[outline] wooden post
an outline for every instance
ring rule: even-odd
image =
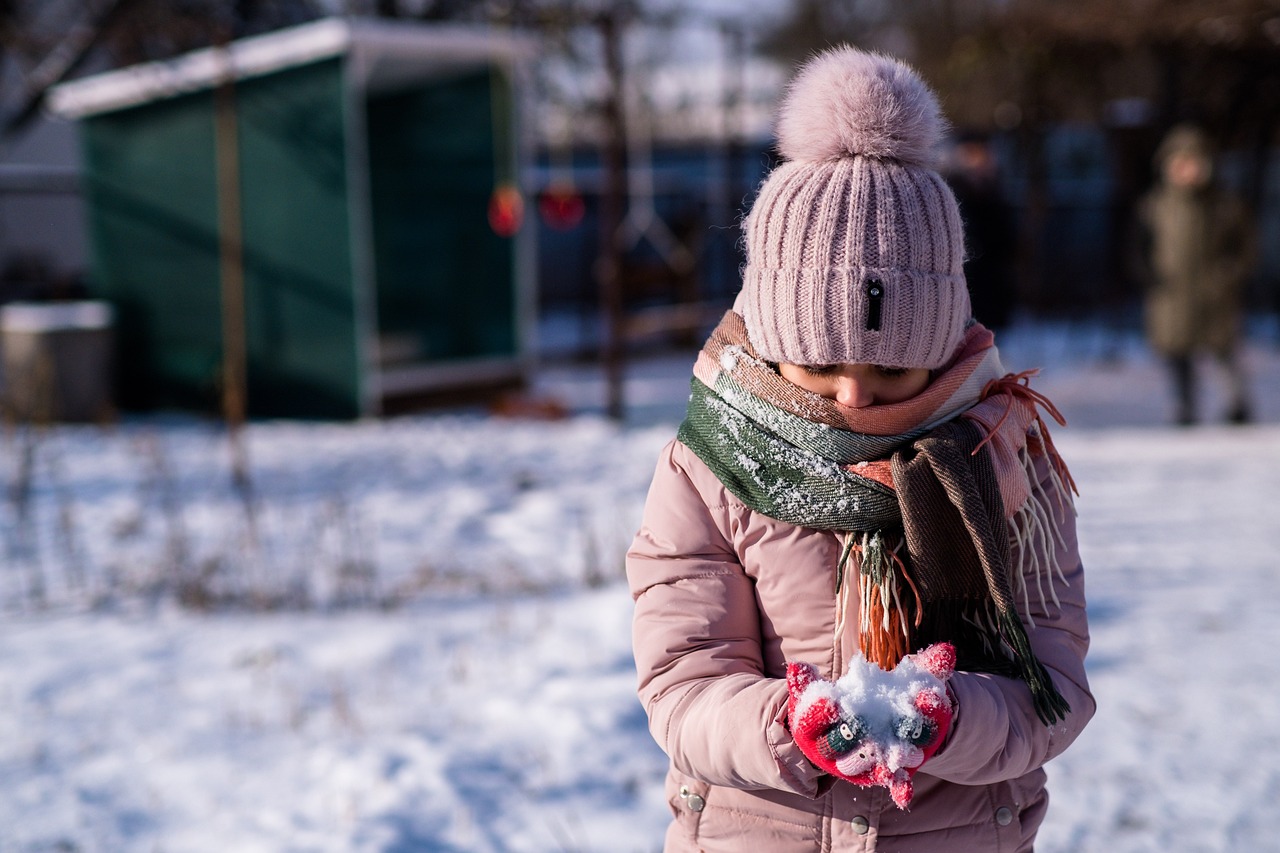
[[[244,501],[252,531],[253,519],[247,450],[244,443],[243,432],[247,409],[247,373],[244,271],[240,163],[234,71],[227,41],[224,37],[218,45],[224,68],[214,91],[215,154],[223,358],[222,371],[222,407],[230,444],[233,483]]]

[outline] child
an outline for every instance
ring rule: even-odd
[[[952,192],[927,163],[943,129],[936,99],[912,69],[894,60],[845,47],[820,55],[803,67],[787,92],[776,129],[784,162],[767,178],[745,223],[747,258],[742,291],[697,358],[687,418],[662,454],[626,568],[635,600],[634,644],[641,696],[655,738],[671,758],[666,793],[675,818],[667,834],[666,851],[1030,850],[1048,804],[1042,765],[1071,745],[1095,709],[1082,665],[1089,640],[1068,475],[1034,406],[1053,407],[1027,386],[1031,373],[1006,375],[989,331],[970,320],[960,216]]]

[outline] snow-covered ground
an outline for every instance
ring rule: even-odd
[[[208,424],[182,419],[131,420],[107,430],[79,427],[3,436],[5,493],[0,526],[0,851],[656,851],[667,820],[660,787],[665,760],[650,738],[635,695],[622,555],[637,521],[655,456],[679,423],[691,353],[648,357],[628,370],[628,421],[621,428],[599,418],[602,384],[591,368],[548,365],[534,390],[567,403],[576,416],[556,422],[502,420],[462,410],[351,424],[255,423],[246,435],[254,488],[251,514],[231,487],[225,440]],[[1275,849],[1280,833],[1280,622],[1274,615],[1280,587],[1280,352],[1272,329],[1248,349],[1260,423],[1171,429],[1164,375],[1133,336],[1084,327],[1017,329],[1002,344],[1009,368],[1046,367],[1038,384],[1073,422],[1054,434],[1080,485],[1080,538],[1087,567],[1093,639],[1089,668],[1100,711],[1076,745],[1049,767],[1053,803],[1037,849],[1044,851],[1227,851]],[[174,604],[175,576],[191,599],[225,602],[206,612]],[[1220,392],[1206,390],[1206,414],[1222,408]]]

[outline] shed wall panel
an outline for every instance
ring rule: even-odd
[[[241,143],[241,176],[244,231],[251,413],[269,416],[351,417],[359,414],[360,365],[349,220],[342,63],[336,59],[242,82],[237,88],[238,126]]]
[[[416,342],[412,358],[420,361],[443,362],[517,355],[513,241],[494,232],[488,223],[488,205],[499,175],[509,172],[514,142],[509,133],[495,133],[492,94],[506,89],[506,80],[486,70],[446,79],[435,79],[419,87],[370,97],[367,105],[380,334]]]

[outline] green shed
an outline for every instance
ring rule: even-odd
[[[393,401],[449,389],[520,382],[528,371],[535,300],[530,222],[508,237],[491,220],[494,200],[509,199],[524,156],[517,128],[517,68],[528,54],[527,42],[485,29],[332,18],[235,42],[227,46],[75,80],[53,90],[51,110],[79,120],[83,181],[91,241],[91,288],[116,306],[120,399],[126,407],[216,408],[224,368],[216,105],[229,93],[234,115],[248,412],[254,416],[342,418],[379,414]]]

